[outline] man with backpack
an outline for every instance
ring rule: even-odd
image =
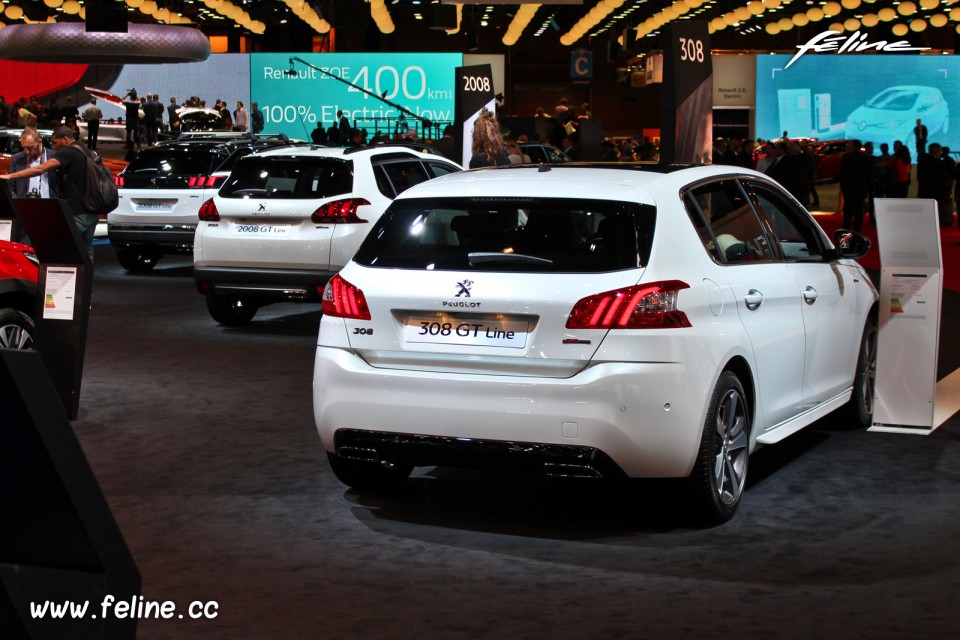
[[[88,189],[87,156],[90,152],[76,144],[73,131],[68,126],[60,126],[53,133],[52,142],[56,152],[46,161],[34,166],[0,176],[1,180],[38,177],[56,169],[52,179],[57,180],[61,197],[65,198],[70,213],[82,238],[84,248],[93,261],[93,238],[99,218],[99,213],[87,211],[83,203]]]

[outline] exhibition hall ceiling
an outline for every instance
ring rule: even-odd
[[[239,33],[269,41],[270,33],[298,23],[307,24],[321,37],[334,30],[367,31],[394,49],[411,51],[437,47],[437,34],[447,33],[466,44],[462,48],[501,49],[487,52],[505,53],[509,48],[534,49],[540,46],[576,48],[611,42],[624,52],[642,52],[661,48],[662,25],[679,20],[704,20],[710,24],[713,48],[732,50],[788,50],[829,29],[851,33],[862,31],[872,39],[902,40],[939,49],[953,49],[960,17],[960,3],[955,0],[827,0],[547,0],[543,3],[473,2],[452,3],[445,0],[214,0],[34,0],[3,0],[5,24],[16,24],[24,21],[79,20],[89,6],[109,6],[125,11],[129,22],[194,23],[210,34]]]

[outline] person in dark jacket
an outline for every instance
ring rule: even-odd
[[[872,160],[861,151],[861,144],[859,140],[847,141],[846,150],[841,160],[839,180],[843,204],[843,224],[844,228],[860,231],[865,210],[866,200],[871,187],[872,177]]]
[[[140,125],[140,114],[141,104],[137,94],[136,90],[130,90],[124,98],[123,103],[125,108],[126,134],[126,142],[134,142],[139,150],[141,143],[141,138],[139,129]]]
[[[442,137],[433,143],[432,148],[441,155],[459,164],[463,162],[462,154],[462,150],[457,149],[455,135],[455,130],[453,126],[448,124],[444,128]]]
[[[70,213],[83,242],[91,261],[93,260],[93,237],[100,216],[96,213],[89,213],[84,210],[81,200],[87,189],[86,156],[84,152],[74,147],[75,138],[73,130],[66,126],[59,126],[53,133],[51,138],[56,152],[38,165],[32,166],[0,176],[0,180],[18,180],[52,176],[67,204],[67,208]]]
[[[918,154],[916,169],[917,181],[917,197],[927,199],[937,199],[942,191],[944,179],[943,172],[943,166],[940,160],[941,146],[937,143],[931,143],[927,152]]]
[[[954,204],[953,200],[954,182],[954,175],[956,167],[956,163],[950,156],[950,149],[944,145],[941,150],[941,173],[943,177],[943,181],[940,194],[938,197],[938,209],[940,220],[940,224],[944,226],[952,226],[953,222],[953,214]]]
[[[806,207],[809,203],[809,189],[812,182],[809,165],[802,152],[799,143],[794,140],[786,144],[786,153],[767,170],[767,174],[778,182],[802,204]]]

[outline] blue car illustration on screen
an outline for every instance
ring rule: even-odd
[[[948,105],[939,89],[927,86],[905,85],[886,88],[849,114],[846,123],[845,138],[873,142],[877,145],[885,142],[891,145],[897,139],[907,145],[914,157],[916,152],[914,130],[918,117],[927,128],[929,142],[942,141],[937,139],[947,132],[949,127],[949,112]]]

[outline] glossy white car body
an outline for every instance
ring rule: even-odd
[[[259,306],[279,301],[318,302],[325,282],[350,260],[368,231],[398,193],[421,181],[462,169],[441,156],[401,146],[386,145],[351,149],[304,146],[267,151],[250,160],[257,165],[241,160],[231,177],[210,202],[216,217],[201,215],[194,246],[194,270],[199,290],[207,295],[211,315],[222,324],[240,324],[249,320]],[[351,211],[347,219],[315,216],[322,207],[333,207],[335,203],[345,203]]]
[[[479,443],[469,464],[483,466],[489,448],[491,468],[522,458],[520,451],[543,452],[534,465],[553,475],[655,477],[688,477],[696,470],[716,388],[727,388],[728,371],[739,377],[750,426],[741,443],[751,452],[760,444],[776,442],[848,402],[854,388],[861,342],[878,295],[858,263],[838,256],[829,240],[796,201],[760,174],[723,167],[700,167],[664,172],[567,166],[546,171],[523,167],[475,171],[444,177],[405,192],[394,202],[381,224],[401,205],[474,198],[479,203],[522,198],[633,205],[656,213],[648,259],[635,268],[583,273],[560,273],[402,268],[369,258],[380,224],[327,291],[315,362],[314,403],[318,433],[340,478],[355,486],[376,485],[383,478],[362,465],[378,463],[387,467],[463,463],[462,451],[451,444]],[[684,205],[683,192],[695,184],[698,194],[739,179],[746,178],[754,196],[781,198],[809,223],[808,238],[825,250],[823,260],[798,259],[799,243],[783,242],[783,253],[766,262],[721,263],[709,253]],[[566,328],[573,308],[584,298],[641,284],[682,281],[674,302],[691,326],[614,329]],[[371,319],[337,317],[333,306],[339,299],[333,285],[359,288]],[[450,320],[453,333],[466,326],[467,338],[428,342],[426,319]],[[478,340],[469,327],[497,325],[527,331],[516,340]],[[743,480],[726,501],[709,517],[721,521],[733,515]],[[552,463],[548,456],[567,450]]]
[[[119,207],[108,215],[108,234],[122,266],[132,272],[148,272],[164,254],[191,254],[200,208],[228,177],[234,164],[240,157],[263,149],[285,145],[291,142],[285,138],[269,137],[254,137],[241,133],[203,133],[189,134],[142,150],[118,177]]]

